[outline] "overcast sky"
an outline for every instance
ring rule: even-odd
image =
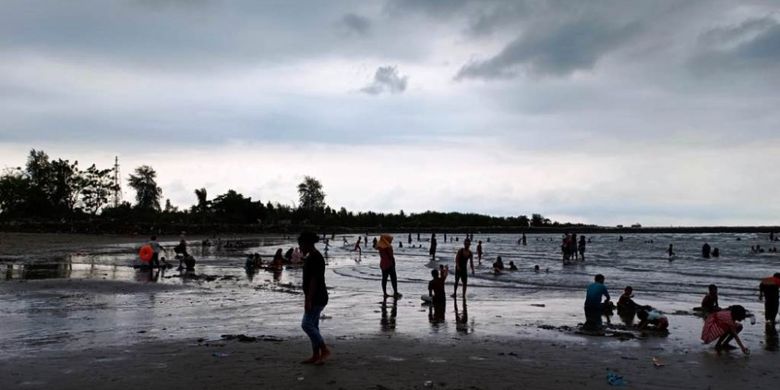
[[[297,183],[307,174],[322,180],[330,206],[361,210],[418,212],[428,210],[476,212],[503,216],[540,213],[558,220],[601,224],[686,225],[780,224],[780,1],[522,1],[518,0],[256,1],[181,0],[69,1],[7,0],[0,11],[0,168],[23,165],[30,148],[43,149],[52,156],[109,167],[118,155],[124,176],[143,163],[156,168],[164,197],[185,208],[195,202],[194,188],[206,187],[211,198],[232,188],[256,200],[295,204]]]

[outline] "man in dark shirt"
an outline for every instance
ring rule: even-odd
[[[762,280],[759,287],[760,292],[759,299],[764,299],[765,311],[765,320],[773,325],[778,312],[778,301],[780,289],[780,273],[775,273],[774,275],[763,279]]]
[[[328,302],[328,294],[325,282],[325,262],[323,257],[315,247],[315,243],[319,240],[319,236],[312,232],[304,232],[298,237],[299,247],[304,255],[303,264],[303,286],[305,297],[305,310],[301,326],[305,333],[309,336],[312,346],[312,357],[301,362],[305,364],[322,364],[331,354],[319,332],[319,323],[320,315]]]

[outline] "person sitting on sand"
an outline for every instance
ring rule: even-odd
[[[588,286],[585,299],[584,308],[586,319],[583,329],[592,330],[600,331],[603,327],[601,318],[605,311],[605,307],[609,303],[610,297],[607,289],[604,285],[605,277],[601,274],[597,274],[594,279],[594,282]],[[602,302],[602,296],[606,298],[606,301]]]
[[[660,331],[667,331],[669,324],[667,317],[661,312],[650,306],[640,306],[636,314],[640,321],[638,325],[637,324],[638,329],[648,329]]]
[[[747,312],[743,306],[735,305],[724,310],[718,311],[709,315],[706,319],[702,330],[701,339],[706,345],[717,339],[718,340],[715,346],[716,351],[720,355],[723,350],[734,349],[728,344],[733,338],[737,343],[745,355],[749,354],[749,350],[744,346],[738,335],[741,331],[743,327],[740,321],[747,319]]]
[[[509,270],[512,271],[517,271],[518,269],[516,265],[515,265],[513,261],[510,261],[509,264]]]
[[[703,314],[707,315],[715,312],[720,310],[718,299],[718,287],[714,284],[710,284],[708,287],[708,294],[704,296],[701,303],[701,307]]]
[[[617,312],[620,317],[626,319],[630,317],[632,321],[639,305],[633,301],[633,289],[630,285],[624,288],[624,293],[620,297],[617,304]]]
[[[504,270],[504,265],[501,256],[498,256],[496,261],[493,264],[493,269],[495,273],[499,273]]]

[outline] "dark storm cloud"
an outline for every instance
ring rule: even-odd
[[[393,94],[404,92],[407,86],[408,76],[400,76],[395,66],[384,66],[378,68],[375,73],[373,81],[365,87],[361,88],[361,92],[373,95],[377,95],[385,92]]]
[[[780,60],[780,23],[772,17],[750,18],[737,25],[714,28],[702,34],[699,40],[701,51],[692,58],[691,64],[694,71],[730,72],[751,72],[757,70],[767,70],[766,76],[773,74],[776,78],[779,74],[777,65]]]
[[[344,27],[347,33],[357,34],[357,35],[361,36],[365,35],[369,33],[371,28],[371,21],[366,17],[362,16],[352,13],[348,13],[343,16],[340,21],[342,26]]]
[[[454,78],[458,80],[469,78],[480,78],[489,79],[513,77],[524,71],[532,75],[566,76],[578,70],[591,70],[600,58],[624,44],[639,31],[638,24],[611,26],[602,20],[577,20],[552,29],[528,31],[510,43],[496,55],[486,60],[473,62],[462,67]]]

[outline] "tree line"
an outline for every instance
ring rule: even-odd
[[[343,207],[337,210],[326,204],[323,186],[316,178],[306,176],[298,186],[299,205],[292,206],[269,201],[255,200],[233,190],[210,198],[205,188],[195,189],[193,195],[196,202],[191,208],[179,210],[167,198],[162,206],[163,191],[157,183],[157,172],[149,165],[138,166],[125,180],[135,193],[134,202],[115,202],[113,196],[119,189],[115,168],[100,168],[93,164],[82,170],[77,161],[50,158],[44,151],[32,149],[24,167],[6,169],[0,176],[0,222],[46,221],[75,222],[79,221],[125,223],[196,225],[254,225],[263,229],[270,229],[306,225],[327,228],[367,228],[371,227],[394,228],[481,227],[496,227],[513,228],[573,226],[552,221],[540,214],[500,217],[469,213],[427,211],[407,214],[402,210],[398,213],[352,212]]]

